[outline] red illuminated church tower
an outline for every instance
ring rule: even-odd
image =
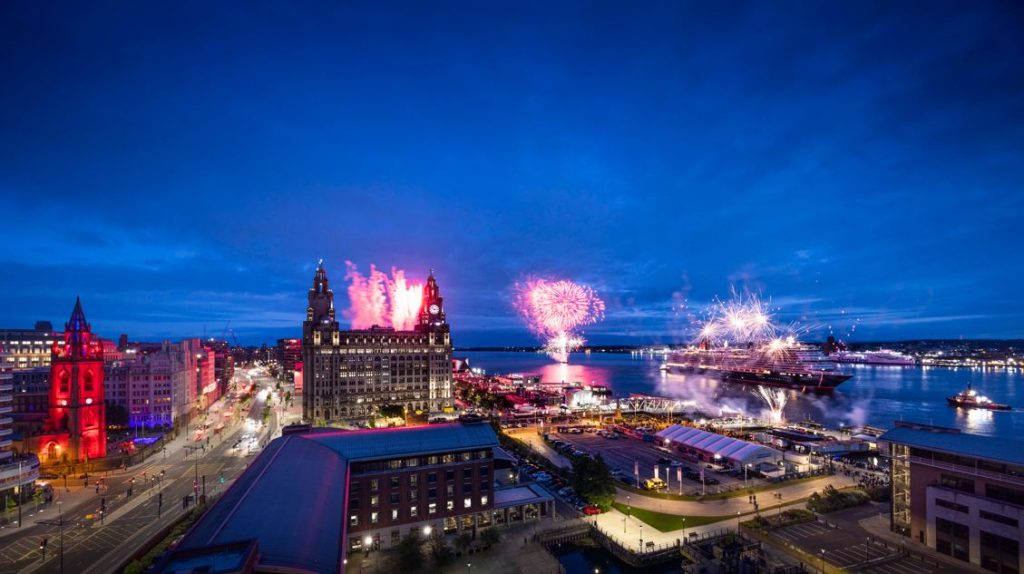
[[[100,341],[94,337],[84,315],[80,300],[76,300],[72,314],[65,326],[63,342],[55,342],[52,351],[49,400],[49,415],[44,425],[44,434],[40,438],[40,459],[45,463],[66,462],[80,462],[106,456],[106,435],[102,349]]]

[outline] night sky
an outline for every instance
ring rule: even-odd
[[[94,329],[107,338],[126,331],[134,340],[235,332],[244,344],[299,334],[315,262],[324,258],[341,308],[345,308],[344,262],[402,268],[417,279],[436,269],[457,346],[533,342],[508,302],[511,284],[529,274],[571,278],[592,285],[607,300],[607,319],[585,333],[596,344],[688,341],[690,316],[734,288],[759,292],[780,310],[783,321],[853,339],[1024,337],[1024,40],[1024,5],[1019,2],[418,2],[386,8],[310,2],[37,2],[0,2],[0,327],[28,327],[39,318],[64,323],[79,293]]]

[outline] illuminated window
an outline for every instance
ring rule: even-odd
[[[428,506],[428,513],[432,515],[436,513],[437,511],[437,504],[435,503],[430,503]]]
[[[372,512],[371,515],[371,524],[377,524],[379,521],[379,516],[378,512]]]
[[[450,500],[448,500],[446,504],[446,509],[450,511],[454,509],[454,501]]]
[[[350,516],[350,526],[354,527],[359,525],[358,524],[358,516],[354,514]]]
[[[391,512],[391,519],[393,520],[397,520],[399,516],[399,512],[398,509],[392,509]]]
[[[416,506],[411,506],[410,509],[410,517],[417,517],[418,515],[418,507]]]
[[[464,508],[471,508],[472,503],[472,499],[468,497],[464,499]]]
[[[488,496],[485,495],[481,497],[481,504],[482,506],[486,506],[488,503]]]
[[[379,506],[379,498],[376,494],[371,497],[371,507],[375,507]]]
[[[371,491],[375,491],[379,489],[379,481],[376,479],[372,479],[371,482]]]
[[[472,459],[473,457],[473,453],[469,452],[463,452],[461,455],[461,460],[464,461],[468,461]]]

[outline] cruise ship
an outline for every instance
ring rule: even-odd
[[[876,351],[865,351],[861,352],[841,351],[837,351],[828,356],[830,359],[838,363],[845,363],[879,365],[910,366],[916,365],[914,358],[895,351],[883,349]]]
[[[850,379],[852,375],[838,371],[817,347],[795,343],[780,347],[772,344],[744,347],[712,347],[704,345],[670,353],[663,367],[670,372],[696,373],[716,377],[728,382],[746,385],[761,385],[794,389],[803,392],[829,392],[844,381]]]

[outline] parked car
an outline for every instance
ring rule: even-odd
[[[666,487],[665,481],[659,478],[651,478],[643,481],[642,485],[645,490],[658,490]]]
[[[594,505],[588,505],[583,508],[583,513],[588,516],[596,515],[602,512],[600,508]]]

